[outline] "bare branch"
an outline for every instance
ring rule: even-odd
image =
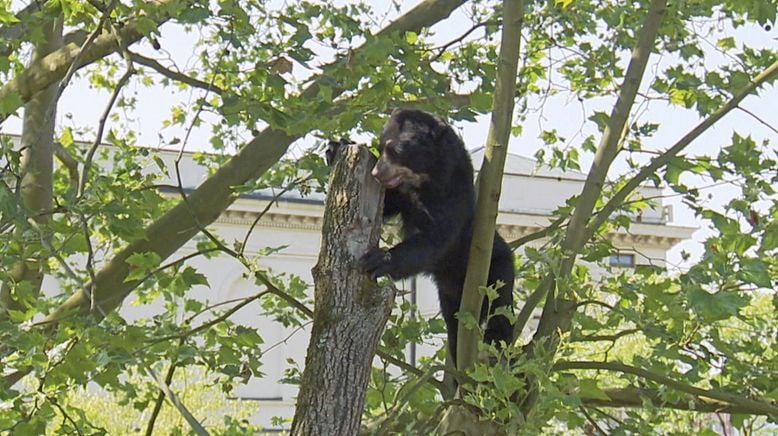
[[[144,370],[151,376],[158,386],[168,399],[185,419],[195,433],[199,436],[208,436],[209,434],[202,426],[199,422],[184,405],[173,391],[169,387],[168,383],[157,374],[153,369],[148,366],[144,365]]]
[[[739,106],[736,108],[744,112],[753,118],[758,122],[763,125],[767,128],[771,130],[773,133],[778,134],[778,129],[751,111],[741,106]]]
[[[57,101],[68,85],[70,80],[77,69],[79,68],[81,59],[85,52],[95,41],[102,32],[106,23],[110,18],[110,12],[115,6],[118,0],[111,0],[107,10],[103,12],[95,29],[88,36],[81,46],[79,51],[72,60],[64,77],[59,84],[57,94]]]
[[[463,34],[456,38],[439,47],[433,49],[439,52],[430,60],[434,61],[438,59],[447,51],[449,47],[462,41],[473,32],[478,29],[485,26],[490,25],[499,25],[503,22],[499,21],[495,21],[491,21],[479,22],[463,33]]]
[[[162,408],[165,396],[164,390],[163,392],[161,389],[155,401],[153,410],[148,422],[145,434],[147,436],[152,436],[155,423],[158,416]],[[164,384],[169,386],[172,382],[173,377],[176,369],[177,369],[177,363],[172,361],[169,367],[164,380]]]
[[[85,192],[93,159],[96,152],[102,141],[105,126],[111,111],[119,95],[131,77],[135,72],[133,65],[129,63],[125,72],[118,81],[100,118],[96,135],[94,140],[87,154],[81,176],[78,197],[82,198]]]

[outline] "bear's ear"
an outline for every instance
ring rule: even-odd
[[[432,132],[434,139],[438,140],[442,139],[448,132],[452,131],[450,125],[446,121],[441,118],[437,116],[433,115],[434,122],[431,127]]]

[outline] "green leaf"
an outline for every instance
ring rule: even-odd
[[[769,272],[767,264],[762,260],[751,258],[745,258],[740,261],[741,270],[738,274],[741,280],[763,288],[772,289],[772,279]]]
[[[184,283],[190,287],[196,285],[201,285],[208,286],[209,284],[206,276],[200,273],[192,267],[188,266],[180,273],[181,278],[183,279]]]
[[[597,399],[602,400],[610,400],[610,398],[603,390],[599,388],[597,380],[591,379],[583,379],[579,381],[578,392],[580,396],[584,397]]]
[[[737,221],[734,220],[716,212],[709,210],[705,210],[702,215],[706,218],[710,219],[713,223],[714,227],[720,231],[722,235],[733,234],[739,234],[740,230],[740,227]]]
[[[18,92],[11,92],[0,101],[0,114],[9,114],[13,113],[25,103]]]
[[[589,117],[589,120],[593,122],[597,125],[599,131],[604,131],[610,118],[608,114],[604,112],[597,111]]]
[[[470,103],[475,110],[480,112],[484,112],[490,110],[492,106],[493,101],[492,94],[486,92],[480,91],[476,91],[471,94],[470,99]]]
[[[191,8],[185,8],[183,12],[179,14],[177,18],[181,23],[190,24],[195,24],[203,21],[210,16],[210,11],[205,8],[189,7]]]
[[[71,127],[65,127],[59,139],[60,144],[64,147],[67,148],[71,147],[74,143],[74,140]]]
[[[736,47],[734,46],[736,46],[734,37],[728,37],[721,38],[717,41],[716,45],[721,48],[726,49],[731,49]]]
[[[723,320],[738,315],[739,309],[747,305],[749,300],[745,297],[735,292],[722,291],[712,294],[701,289],[697,288],[689,292],[687,296],[692,309],[705,320],[710,322]]]
[[[156,268],[161,262],[160,256],[154,252],[145,252],[143,253],[137,253],[133,254],[126,259],[126,263],[131,266],[130,271],[124,282],[129,282],[141,279],[143,278]]]
[[[14,15],[12,11],[8,10],[3,7],[4,8],[0,8],[0,23],[5,24],[13,24],[19,22],[19,19]]]

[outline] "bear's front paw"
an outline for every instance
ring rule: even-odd
[[[391,272],[391,253],[379,248],[372,248],[361,258],[360,265],[367,273],[371,274],[374,278],[378,278],[387,275]]]

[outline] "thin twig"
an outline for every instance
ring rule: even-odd
[[[110,98],[108,103],[103,112],[99,121],[97,134],[87,154],[83,168],[79,190],[78,199],[82,198],[85,192],[94,156],[101,142],[107,120],[112,108],[122,89],[135,71],[132,63],[129,63],[125,72],[119,80]]]
[[[407,388],[402,397],[395,401],[394,406],[390,412],[388,413],[378,429],[373,433],[377,435],[384,435],[389,433],[390,425],[399,415],[402,410],[404,405],[408,402],[411,396],[423,386],[427,384],[428,380],[431,379],[438,368],[432,366],[425,371],[423,375],[415,380],[413,382],[409,388]],[[396,394],[399,395],[401,390]]]
[[[595,419],[593,419],[584,406],[579,406],[579,409],[590,424],[594,428],[603,436],[607,436],[609,434],[604,430],[602,429]]]
[[[94,311],[96,308],[104,317],[106,314],[101,307],[97,306],[95,293],[96,281],[96,275],[94,265],[94,259],[95,261],[93,246],[91,240],[91,235],[88,221],[84,213],[78,213],[87,247],[87,257],[85,267],[89,275],[90,279],[89,283],[84,288],[90,299],[90,311]]]
[[[195,433],[199,436],[209,436],[209,434],[179,399],[175,393],[170,389],[168,384],[162,379],[159,376],[151,367],[140,362],[143,368],[156,383],[160,389],[185,419]]]
[[[251,303],[272,292],[269,290],[265,290],[245,299],[240,303],[234,306],[219,316],[194,328],[188,330],[184,332],[153,339],[149,341],[151,344],[155,344],[173,339],[183,339],[189,337],[218,324],[226,320],[236,312]]]
[[[311,179],[313,176],[308,176],[292,182],[286,186],[272,198],[261,212],[257,216],[252,223],[246,233],[239,251],[239,254],[243,255],[251,234],[261,219],[277,201],[280,197],[291,189],[304,182]]]
[[[449,47],[462,41],[473,32],[478,29],[485,26],[490,25],[499,25],[503,22],[500,20],[492,20],[488,21],[480,22],[474,25],[464,33],[458,37],[452,40],[441,46],[432,50],[438,50],[438,53],[430,61],[435,61],[441,57],[445,53]]]
[[[154,408],[148,422],[147,427],[145,434],[147,436],[152,436],[155,423],[158,416],[162,408],[165,396],[165,392],[160,389],[160,391],[156,398]],[[169,386],[172,382],[173,377],[176,369],[177,369],[177,363],[171,361],[170,367],[169,367],[165,377],[165,384]]]
[[[541,230],[524,236],[517,239],[508,243],[509,247],[514,250],[528,243],[545,237],[557,229],[567,220],[568,216],[563,216],[558,218],[552,223]]]
[[[106,23],[109,19],[113,8],[117,5],[117,0],[111,0],[105,11],[102,14],[95,30],[91,32],[87,38],[81,46],[79,51],[72,61],[65,75],[58,86],[56,101],[58,101],[78,67],[81,59],[87,49],[97,38],[102,32]]]
[[[575,337],[570,338],[570,342],[589,342],[610,341],[614,342],[622,337],[626,336],[643,331],[642,329],[627,329],[611,335],[594,335]]]
[[[753,118],[758,122],[762,124],[766,127],[771,130],[775,133],[778,134],[778,129],[777,129],[767,122],[755,114],[751,111],[741,106],[737,106],[737,110],[738,109],[744,112]]]
[[[213,84],[213,81],[210,83],[205,82],[177,71],[172,70],[162,65],[161,63],[154,59],[146,57],[134,52],[130,52],[130,56],[133,61],[137,63],[151,68],[160,74],[173,80],[179,82],[184,83],[193,87],[203,89],[207,91],[212,91],[220,96],[226,92],[223,89]]]

